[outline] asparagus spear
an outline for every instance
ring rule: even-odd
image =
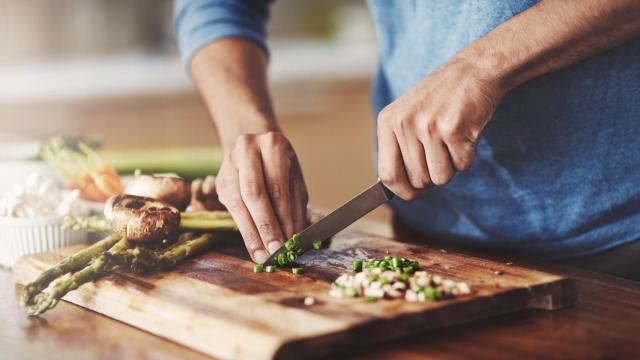
[[[28,310],[29,315],[37,316],[56,306],[60,299],[69,292],[76,289],[83,284],[93,281],[106,274],[118,267],[125,268],[137,272],[144,272],[172,267],[189,256],[198,255],[206,251],[219,240],[220,236],[207,233],[194,238],[186,237],[159,255],[141,245],[130,249],[130,243],[125,239],[121,239],[107,251],[94,259],[85,267],[68,278],[58,281],[54,286],[50,293],[40,293],[35,299],[35,303]]]
[[[186,230],[212,231],[217,230],[238,230],[235,223],[232,218],[226,219],[213,219],[185,218],[181,218],[180,224],[179,226],[181,230]]]
[[[93,259],[109,249],[120,240],[120,236],[116,235],[111,235],[67,258],[45,271],[36,279],[25,287],[24,291],[21,297],[21,302],[23,306],[32,304],[35,296],[43,290],[48,287],[51,282],[64,274],[74,272],[83,268]]]
[[[198,211],[196,212],[181,212],[180,229],[185,230],[211,231],[216,230],[237,230],[235,223],[227,211]],[[83,217],[67,216],[65,219],[65,227],[75,230],[85,230],[92,233],[99,232],[104,232],[112,230],[103,216],[93,216]]]
[[[181,218],[184,219],[190,218],[215,220],[230,219],[232,218],[228,211],[189,211],[181,213]]]
[[[39,315],[56,306],[60,299],[69,292],[76,289],[83,284],[94,280],[112,270],[118,264],[113,261],[111,256],[123,252],[128,248],[129,244],[125,238],[121,239],[106,252],[92,260],[87,266],[70,276],[69,278],[58,281],[54,286],[50,293],[40,293],[35,299],[35,304],[28,309],[28,314],[34,316]]]
[[[179,244],[161,254],[158,258],[158,265],[164,268],[173,267],[179,262],[188,257],[194,255],[198,255],[205,252],[214,244],[220,240],[221,236],[208,233],[200,235],[197,237]]]
[[[97,233],[110,231],[112,230],[104,216],[88,216],[84,217],[80,216],[72,216],[70,215],[65,217],[64,222],[64,227],[74,230],[84,230],[91,233]]]

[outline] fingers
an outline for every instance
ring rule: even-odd
[[[253,221],[265,248],[272,254],[283,244],[284,240],[278,220],[273,210],[270,197],[266,186],[261,155],[252,138],[243,138],[243,140],[239,140],[239,150],[235,153],[238,157],[237,162],[238,174],[238,178],[240,186],[240,193]]]
[[[307,209],[308,196],[301,170],[300,171],[299,164],[295,158],[292,165],[293,169],[290,185],[292,196],[291,200],[292,218],[293,232],[296,233],[301,231],[308,226]]]
[[[281,229],[282,235],[287,239],[291,238],[294,232],[294,226],[292,218],[292,200],[290,188],[291,156],[281,156],[288,153],[282,150],[279,138],[272,136],[270,137],[265,137],[263,141],[265,142],[261,153],[262,159],[262,164],[270,164],[263,167],[266,189],[279,224]]]
[[[445,144],[436,136],[427,136],[423,138],[425,155],[431,180],[433,184],[438,186],[446,184],[451,179],[454,174],[454,170],[448,150]]]
[[[447,146],[453,165],[456,171],[466,171],[472,164],[475,159],[475,150],[474,143],[470,140],[464,140],[462,141],[449,142]]]
[[[405,200],[410,200],[414,199],[420,195],[420,190],[415,189],[410,183],[408,179],[399,145],[395,134],[383,123],[379,120],[378,125],[378,142],[379,146],[378,157],[378,173],[380,178],[387,187],[393,192]]]
[[[431,180],[425,154],[424,146],[416,137],[411,134],[402,134],[402,136],[395,136],[398,141],[405,169],[410,184],[414,189],[423,190],[431,184]]]
[[[237,169],[233,165],[231,160],[225,160],[225,163],[221,169],[216,181],[220,201],[223,203],[232,216],[241,234],[246,247],[252,259],[258,263],[263,263],[270,256],[264,247],[258,231],[252,218],[241,196]]]

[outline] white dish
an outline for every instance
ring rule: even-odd
[[[87,233],[84,231],[77,231],[63,228],[63,217],[54,217],[26,218],[16,218],[0,217],[0,265],[6,267],[12,268],[15,264],[19,257],[28,254],[40,252],[50,251],[68,246],[82,243],[87,240]]]

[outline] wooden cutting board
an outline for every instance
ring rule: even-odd
[[[295,275],[283,270],[272,273],[254,273],[238,238],[203,256],[186,262],[172,271],[148,276],[135,276],[128,274],[114,274],[94,284],[88,284],[66,296],[66,300],[215,357],[233,359],[298,358],[324,356],[344,348],[353,348],[418,332],[514,311],[534,308],[552,310],[573,304],[577,296],[573,282],[566,278],[521,267],[395,241],[362,233],[346,231],[334,238],[330,247],[299,258],[305,266],[304,275]],[[384,300],[370,303],[360,299],[335,299],[328,296],[330,284],[339,274],[350,269],[353,258],[380,257],[388,254],[419,260],[423,269],[457,281],[466,281],[474,293],[459,298],[434,302],[410,303],[403,300]],[[56,253],[42,253],[22,257],[15,269],[16,282],[24,284],[35,278],[38,273],[79,248],[75,247]],[[314,306],[305,306],[303,300],[307,295],[316,299]]]

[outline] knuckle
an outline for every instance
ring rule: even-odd
[[[256,181],[248,181],[243,184],[243,185],[241,189],[241,194],[243,198],[251,199],[255,199],[261,197],[263,194],[263,190],[261,185]]]
[[[451,180],[452,176],[452,174],[444,173],[438,173],[431,176],[434,185],[439,186],[445,185],[446,184]]]
[[[425,130],[427,135],[431,137],[432,136],[437,134],[438,132],[437,126],[438,127],[437,121],[436,121],[432,118],[427,121],[426,122],[426,128]]]
[[[420,175],[414,175],[416,176],[411,176],[409,180],[412,186],[413,187],[417,189],[423,189],[427,187],[430,180],[426,180],[424,176]]]
[[[263,223],[258,224],[257,228],[262,237],[266,240],[267,240],[266,244],[267,243],[272,240],[275,240],[273,239],[275,232],[275,226],[272,224],[267,222],[263,222]]]
[[[462,172],[467,171],[471,166],[473,162],[473,158],[471,157],[461,160],[459,163],[456,167],[456,170]]]
[[[254,144],[255,138],[256,137],[252,134],[242,134],[237,137],[235,145],[236,149],[241,151],[246,149],[250,147]]]
[[[242,208],[243,202],[240,196],[234,195],[230,195],[225,193],[221,193],[219,196],[219,200],[229,211],[234,212]]]
[[[418,192],[403,190],[401,190],[397,193],[403,200],[408,201],[414,200],[419,197],[420,193]]]
[[[385,168],[380,168],[378,172],[379,173],[379,177],[385,185],[392,185],[397,183],[398,182],[398,178],[395,172],[392,171]]]
[[[275,182],[268,185],[270,198],[277,200],[283,198],[286,194],[284,185],[278,182]]]
[[[260,240],[253,237],[243,236],[245,240],[245,245],[247,249],[252,255],[257,251],[263,248]]]
[[[380,124],[384,124],[388,122],[392,113],[390,106],[386,106],[379,112],[377,118],[377,122]]]
[[[263,134],[262,137],[268,146],[279,146],[286,145],[288,144],[288,140],[286,139],[282,133],[275,131],[270,131],[268,132]]]
[[[456,121],[447,121],[440,124],[439,129],[440,137],[446,142],[450,142],[458,139],[461,132],[461,126],[460,122]]]
[[[224,177],[222,176],[218,176],[215,180],[215,187],[219,193],[226,191],[227,185],[227,183]],[[202,186],[202,183],[199,184]]]

